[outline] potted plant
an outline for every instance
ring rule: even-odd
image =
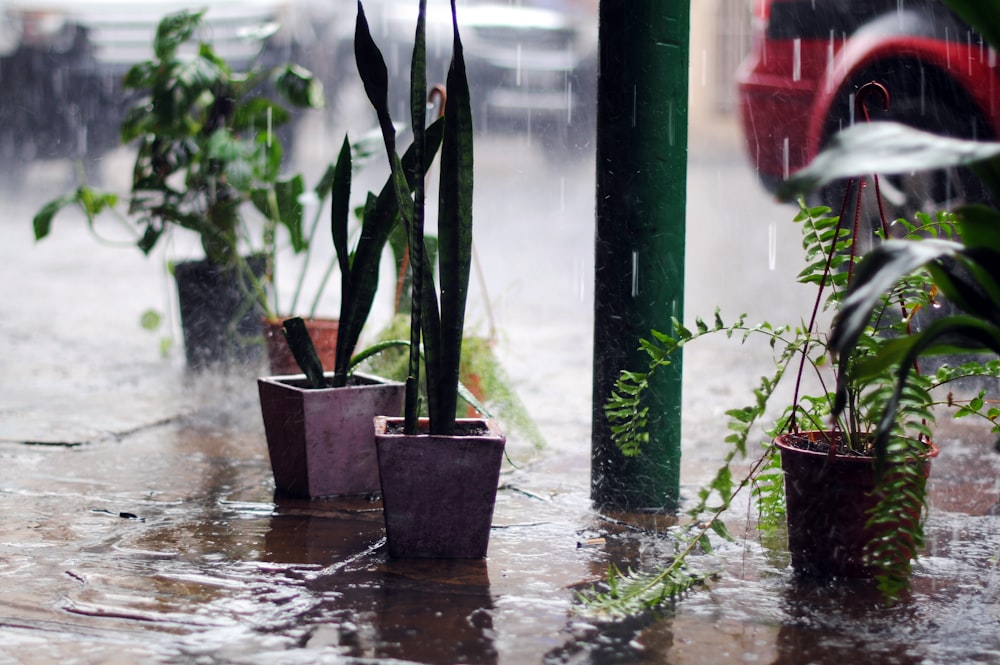
[[[930,391],[965,377],[1000,378],[1000,271],[1000,212],[983,206],[969,206],[935,217],[919,215],[919,227],[910,223],[906,241],[886,241],[861,261],[845,294],[835,296],[836,317],[831,335],[823,341],[823,365],[828,355],[836,358],[836,384],[817,401],[804,400],[819,417],[843,418],[866,406],[867,415],[857,429],[870,455],[857,468],[876,483],[864,526],[852,531],[880,535],[866,552],[867,562],[878,568],[880,589],[891,600],[907,585],[911,557],[920,545],[927,459],[934,450],[919,440],[929,437],[934,405],[957,407],[955,418],[973,415],[984,418],[997,433],[1000,412],[980,389],[959,404],[952,393],[934,396]],[[710,513],[708,519],[693,523],[673,563],[654,573],[611,571],[607,592],[593,591],[583,597],[592,611],[626,615],[669,600],[705,577],[688,571],[686,557],[700,545],[708,546],[709,529],[728,536],[719,519],[736,493],[753,486],[762,523],[784,515],[786,482],[775,462],[776,444],[771,444],[739,483],[733,481],[729,462],[745,453],[751,425],[761,418],[790,357],[803,352],[800,345],[783,337],[790,327],[745,326],[742,319],[728,327],[717,316],[714,327],[700,321],[694,333],[675,321],[675,336],[658,334],[642,344],[651,358],[649,372],[623,373],[616,393],[608,404],[608,417],[614,420],[626,454],[639,453],[650,415],[640,402],[650,372],[669,362],[670,355],[694,339],[718,331],[745,337],[760,334],[774,341],[779,370],[756,388],[754,404],[729,412],[733,448],[713,482],[701,492],[692,514]],[[945,138],[892,123],[858,124],[840,133],[809,166],[788,179],[778,194],[786,200],[838,180],[866,173],[899,173],[967,166],[981,178],[995,200],[1000,200],[1000,144]],[[958,312],[931,317],[925,328],[901,330],[897,336],[880,336],[888,304],[902,302],[936,309],[939,291]],[[996,0],[943,0],[995,48],[1000,47]],[[944,364],[929,377],[919,373],[919,359],[957,352],[974,355],[956,368]],[[830,272],[842,258],[831,247],[822,276],[831,275],[834,287],[844,271]],[[817,262],[811,261],[799,280],[815,281]],[[856,399],[861,386],[874,388],[866,401]],[[894,318],[907,322],[916,310],[913,306]],[[721,496],[721,503],[709,511],[709,496]],[[917,437],[899,435],[908,424]],[[946,231],[945,239],[935,239],[936,231]]]
[[[753,491],[762,529],[785,523],[794,569],[809,575],[876,577],[885,596],[895,598],[906,586],[913,557],[921,547],[925,480],[936,448],[930,440],[936,408],[953,407],[957,416],[980,416],[992,422],[1000,413],[980,393],[961,399],[946,388],[964,377],[1000,376],[1000,363],[967,362],[955,367],[944,365],[928,375],[913,370],[915,359],[922,354],[956,349],[954,344],[931,345],[942,328],[955,332],[955,324],[983,327],[964,318],[944,323],[936,321],[920,332],[908,327],[915,311],[934,309],[937,290],[954,291],[935,273],[916,270],[922,263],[910,254],[927,259],[945,248],[957,252],[960,245],[947,237],[978,237],[965,217],[921,215],[920,224],[907,224],[909,239],[887,243],[888,252],[907,255],[911,261],[895,261],[893,271],[876,279],[870,275],[885,262],[853,256],[851,237],[827,207],[808,208],[802,200],[796,221],[802,224],[807,266],[798,281],[821,289],[811,316],[801,325],[748,324],[743,316],[727,324],[717,312],[714,322],[697,321],[691,330],[677,320],[671,333],[656,332],[641,344],[651,361],[643,372],[623,372],[605,409],[616,442],[624,455],[639,455],[657,417],[643,404],[643,395],[653,376],[690,342],[718,333],[741,341],[762,337],[774,352],[775,372],[759,380],[752,404],[728,411],[731,447],[720,469],[687,512],[693,520],[683,530],[678,555],[668,567],[650,573],[612,570],[609,591],[584,595],[591,610],[628,614],[670,599],[705,578],[687,567],[689,553],[709,547],[709,532],[730,538],[721,518],[740,491]],[[766,432],[771,438],[742,479],[735,476],[731,463],[751,453],[749,445],[755,426],[774,411],[773,401],[787,373],[794,376],[792,398]],[[837,311],[838,326],[830,335],[816,328],[822,310]],[[805,390],[809,374],[816,378],[817,393]],[[961,291],[976,292],[967,281]]]
[[[280,198],[265,191],[258,192],[253,200],[256,208],[275,220],[285,220],[284,225],[289,230],[289,246],[300,262],[299,271],[289,307],[283,312],[278,303],[277,288],[273,292],[273,303],[264,322],[269,367],[271,375],[289,375],[299,373],[301,369],[285,338],[283,320],[300,313],[320,361],[325,367],[335,366],[339,323],[337,318],[316,316],[325,291],[335,270],[342,261],[334,251],[331,259],[322,269],[322,273],[308,306],[304,311],[298,305],[303,300],[306,280],[309,273],[312,251],[317,245],[317,234],[321,228],[320,221],[335,181],[337,162],[331,162],[312,192],[305,196]],[[367,144],[372,139],[351,143],[350,166],[356,169],[357,161],[352,156],[357,153],[366,154],[372,152]],[[267,243],[270,249],[276,278],[278,270],[277,243],[273,241]],[[313,207],[313,216],[307,232],[301,221],[307,207]],[[309,205],[303,203],[303,197]]]
[[[387,89],[388,73],[383,58],[370,33],[361,1],[358,5],[355,46],[360,74],[368,97],[377,114],[408,239],[412,276],[410,307],[410,351],[404,418],[377,418],[376,440],[389,554],[394,557],[482,558],[486,555],[505,438],[491,419],[456,419],[462,339],[471,260],[472,226],[472,113],[454,0],[451,4],[453,32],[453,53],[447,79],[440,170],[437,251],[440,294],[435,287],[433,270],[424,247],[424,160],[416,158],[417,171],[407,174],[396,152],[396,133],[388,110]],[[411,71],[411,124],[416,155],[424,154],[428,140],[425,130],[427,90],[425,40],[426,0],[419,1]],[[428,419],[418,418],[421,349],[425,358]],[[413,184],[413,196],[405,189],[408,177]]]
[[[304,188],[301,176],[281,178],[282,144],[275,131],[291,119],[288,109],[272,99],[274,93],[295,107],[322,107],[322,89],[311,73],[295,65],[238,72],[216,55],[209,44],[202,43],[189,50],[204,12],[181,12],[162,19],[153,43],[153,57],[130,68],[124,86],[139,96],[121,124],[122,142],[139,142],[126,215],[139,225],[137,247],[147,255],[166,232],[177,226],[198,233],[205,259],[175,264],[188,366],[197,367],[259,355],[260,321],[267,309],[266,292],[272,269],[268,248],[279,225],[286,227],[297,251],[304,248],[300,198]],[[36,240],[48,235],[54,215],[69,205],[80,207],[92,228],[96,214],[115,207],[119,197],[84,186],[45,205],[33,219]],[[264,215],[262,245],[246,247],[255,234],[243,212],[249,201]]]
[[[283,320],[300,311],[299,305],[310,266],[310,261],[325,204],[331,193],[335,165],[331,163],[311,193],[306,196],[302,191],[300,175],[294,178],[298,194],[279,198],[264,190],[253,200],[257,209],[265,211],[270,219],[285,220],[292,252],[302,261],[289,307],[284,313],[279,309],[277,288],[273,288],[273,305],[267,309],[263,321],[268,367],[272,375],[284,375],[297,374],[300,369],[283,333]],[[321,361],[332,366],[335,360],[338,327],[340,322],[335,318],[317,316],[320,301],[336,263],[336,256],[325,267],[311,303],[302,317]],[[312,203],[313,215],[307,234],[301,220],[305,212],[304,198]],[[271,251],[272,279],[276,279],[278,271],[277,242],[268,242]]]
[[[297,317],[283,321],[282,335],[305,376],[265,376],[258,380],[259,395],[275,485],[280,492],[310,498],[332,495],[376,493],[380,486],[372,424],[376,416],[402,413],[404,384],[352,371],[359,363],[386,348],[409,345],[405,340],[384,340],[355,355],[355,350],[370,313],[377,289],[382,250],[401,217],[394,180],[391,176],[378,195],[369,192],[361,217],[361,228],[354,247],[349,248],[348,235],[352,157],[350,141],[345,137],[331,177],[331,233],[341,275],[341,306],[333,372],[325,372],[305,320]],[[440,122],[429,129],[428,149],[423,156],[428,162],[434,158],[440,138]],[[415,172],[416,150],[412,147],[404,153],[400,163],[407,172]]]

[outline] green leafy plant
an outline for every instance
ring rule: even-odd
[[[420,0],[411,66],[410,122],[416,158],[414,172],[407,174],[396,151],[396,131],[388,109],[388,73],[383,56],[372,38],[361,2],[359,2],[355,46],[359,69],[366,93],[376,111],[390,166],[402,218],[407,230],[410,259],[413,266],[411,297],[411,347],[408,368],[405,419],[405,433],[416,434],[419,398],[420,350],[424,352],[427,402],[431,434],[453,435],[458,397],[459,372],[472,249],[472,113],[462,45],[458,30],[455,3],[451,3],[453,31],[453,55],[447,78],[439,189],[439,214],[437,222],[439,292],[434,283],[434,272],[424,248],[425,170],[423,157],[428,147],[426,120],[428,90],[426,80],[426,0]],[[408,178],[413,182],[412,199],[407,185]]]
[[[774,353],[774,371],[758,380],[749,405],[727,411],[730,446],[715,477],[699,491],[695,503],[687,509],[688,523],[675,531],[678,553],[670,564],[657,572],[611,570],[608,590],[583,595],[589,610],[617,614],[653,607],[703,581],[706,573],[689,570],[687,558],[693,552],[710,548],[709,533],[729,537],[721,518],[739,492],[752,491],[761,529],[773,528],[783,522],[784,485],[774,443],[763,443],[763,451],[750,445],[757,427],[774,413],[773,402],[790,369],[794,377],[793,398],[764,431],[769,440],[779,433],[804,429],[838,432],[840,452],[865,455],[873,454],[876,427],[889,405],[894,408],[891,426],[897,459],[923,453],[936,406],[955,406],[956,416],[977,415],[991,420],[996,414],[981,395],[961,402],[951,395],[932,398],[958,379],[970,376],[997,376],[998,364],[967,363],[958,367],[943,366],[931,376],[909,371],[900,379],[900,363],[907,362],[896,350],[903,340],[913,340],[909,325],[915,313],[933,308],[936,289],[930,273],[909,271],[890,291],[880,292],[866,303],[869,307],[856,316],[855,345],[841,354],[839,363],[831,363],[830,337],[816,329],[820,311],[839,312],[856,262],[848,232],[827,207],[807,207],[802,199],[796,222],[802,226],[806,266],[797,278],[800,284],[817,287],[820,293],[810,320],[798,325],[748,324],[743,316],[728,324],[717,311],[712,323],[697,319],[691,329],[675,319],[671,333],[654,331],[640,346],[650,360],[644,371],[623,371],[605,408],[615,442],[625,455],[641,455],[653,417],[643,399],[653,375],[667,366],[683,347],[704,337],[722,335],[742,344],[760,338]],[[911,565],[890,542],[880,541],[869,548],[870,562],[879,569],[882,588],[891,598],[905,586]],[[922,482],[916,495],[892,493],[892,486],[881,487],[885,497],[871,520],[898,525],[900,513],[923,507]],[[956,223],[952,215],[943,212],[934,218],[922,214],[916,224],[899,221],[913,238],[928,236],[953,237]],[[755,455],[748,471],[738,478],[733,470],[734,462]],[[918,547],[922,540],[922,526],[918,523],[903,536]],[[812,374],[821,392],[807,393],[802,379]],[[954,243],[948,240],[909,240],[910,245]],[[891,481],[898,487],[914,478],[894,476]],[[900,313],[900,297],[905,304],[904,315]]]
[[[204,11],[175,13],[162,19],[153,42],[153,58],[133,66],[125,76],[125,88],[139,95],[121,125],[121,141],[138,145],[126,214],[118,216],[136,227],[136,245],[145,255],[152,251],[162,236],[176,226],[198,233],[207,261],[217,266],[240,272],[249,278],[264,309],[269,308],[264,287],[255,277],[242,253],[244,248],[274,256],[276,228],[285,227],[295,253],[307,250],[312,235],[303,233],[303,176],[281,177],[283,146],[275,130],[292,120],[291,112],[274,97],[298,108],[323,106],[322,85],[306,70],[293,64],[237,72],[206,43],[193,44]],[[44,205],[32,220],[37,241],[48,236],[55,214],[70,205],[81,209],[92,229],[97,215],[116,208],[120,196],[83,186]],[[265,217],[258,243],[245,217],[244,205],[249,203]],[[327,194],[325,179],[315,189],[321,199]]]
[[[352,169],[352,149],[349,139],[345,136],[337,160],[331,168],[330,182],[331,198],[331,234],[341,276],[341,301],[334,372],[331,382],[327,380],[304,322],[299,316],[286,320],[283,325],[289,345],[296,360],[314,388],[346,386],[351,372],[360,362],[379,352],[394,346],[409,346],[409,341],[394,339],[381,341],[355,356],[357,345],[370,314],[378,287],[380,266],[383,250],[394,229],[399,225],[401,217],[394,180],[392,175],[377,195],[369,191],[364,205],[358,212],[361,222],[354,246],[350,246],[349,222]],[[427,131],[429,151],[424,151],[424,171],[434,159],[441,139],[442,122],[437,121]],[[412,145],[401,158],[401,164],[408,175],[417,171],[413,163],[417,152]],[[409,180],[406,186],[408,192],[412,184]]]
[[[742,320],[728,327],[717,318],[714,328],[699,322],[694,334],[675,321],[673,336],[657,335],[643,345],[650,357],[649,373],[666,364],[670,353],[697,337],[714,332],[748,335],[763,334],[776,350],[776,373],[762,378],[750,406],[729,412],[733,450],[711,484],[701,494],[692,514],[700,515],[713,491],[725,500],[750,484],[754,486],[762,521],[772,520],[782,510],[780,471],[775,469],[773,448],[769,447],[740,483],[733,485],[730,463],[736,454],[745,454],[747,431],[762,415],[792,356],[817,368],[827,365],[827,355],[836,356],[835,385],[820,396],[798,395],[768,434],[800,421],[831,418],[864,437],[849,439],[877,457],[880,469],[887,463],[912,461],[926,450],[914,442],[930,433],[934,406],[955,407],[954,417],[983,417],[996,433],[999,411],[981,390],[960,404],[948,388],[963,377],[999,377],[997,325],[1000,215],[983,207],[967,207],[952,214],[918,215],[917,224],[908,224],[906,241],[886,241],[860,265],[847,293],[843,295],[855,258],[844,270],[839,234],[829,239],[835,246],[824,253],[812,252],[810,240],[821,236],[805,233],[808,264],[799,281],[827,283],[835,289],[826,306],[839,310],[832,335],[821,343],[822,355],[808,356],[812,332],[788,327],[745,327]],[[945,138],[892,123],[859,124],[835,135],[821,154],[806,168],[789,179],[778,194],[788,201],[837,180],[872,173],[895,173],[969,166],[1000,201],[1000,144]],[[650,414],[640,401],[649,372],[624,374],[608,405],[608,418],[617,421],[621,447],[632,455],[641,451]],[[920,465],[902,463],[900,473],[882,473],[876,492],[880,498],[869,521],[896,527],[901,515],[925,508]],[[675,577],[684,565],[686,550],[651,584],[613,585],[628,592],[587,598],[588,605],[599,609],[647,607],[684,588],[690,577]],[[911,563],[888,538],[871,545],[868,558],[881,572],[878,585],[888,598],[893,598],[906,586]],[[995,48],[1000,48],[1000,0],[943,0]],[[938,291],[961,310],[958,314],[938,316],[920,331],[896,330],[893,336],[882,335],[886,321],[909,322],[921,309],[934,308]],[[930,377],[917,371],[919,359],[957,351],[979,353],[979,357],[956,367],[942,366]],[[920,523],[908,535],[912,551],[923,542]],[[824,255],[828,258],[823,272],[815,269]]]

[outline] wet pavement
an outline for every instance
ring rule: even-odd
[[[34,206],[61,190],[58,176],[39,171],[42,189],[7,201],[0,246],[0,290],[7,315],[0,324],[0,545],[0,663],[595,663],[987,663],[1000,661],[1000,516],[1000,456],[983,430],[943,421],[937,433],[941,453],[932,472],[928,551],[916,566],[911,596],[886,608],[868,583],[816,584],[796,579],[781,548],[767,549],[751,537],[694,558],[697,566],[720,575],[663,612],[618,623],[582,614],[576,592],[603,578],[609,564],[650,569],[668,560],[673,546],[648,519],[642,527],[594,511],[589,502],[590,259],[593,161],[565,174],[559,187],[541,188],[522,212],[502,192],[480,189],[489,209],[480,240],[513,243],[542,216],[541,247],[480,248],[502,341],[498,347],[511,378],[548,441],[541,451],[512,434],[498,498],[487,561],[393,561],[386,556],[379,503],[372,496],[307,502],[275,497],[254,382],[258,368],[223,374],[185,372],[179,348],[161,358],[158,337],[136,324],[144,309],[170,300],[172,286],[157,258],[95,243],[78,220],[60,220],[52,238],[35,246],[28,225]],[[732,144],[708,142],[693,150],[689,207],[688,313],[707,315],[716,307],[782,321],[811,295],[793,293],[796,239],[789,209],[775,205],[759,192]],[[730,345],[691,347],[686,356],[683,488],[687,496],[716,469],[726,431],[721,413],[740,404],[769,357]],[[527,189],[550,167],[527,145],[508,178]],[[552,276],[526,281],[525,265],[548,255]],[[736,510],[729,520],[734,533],[746,534],[750,518]],[[480,168],[503,171],[487,154]],[[500,227],[501,204],[514,209]],[[180,238],[170,251],[191,251]]]

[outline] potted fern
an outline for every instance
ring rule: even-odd
[[[977,204],[932,216],[919,213],[917,223],[895,220],[907,228],[906,239],[885,241],[855,267],[849,231],[842,237],[838,217],[816,225],[829,209],[807,209],[799,200],[807,223],[805,239],[807,266],[799,280],[834,287],[826,302],[836,313],[831,334],[816,335],[811,327],[747,326],[742,317],[734,324],[698,322],[694,331],[675,321],[673,334],[656,333],[642,345],[651,359],[647,372],[624,372],[606,410],[623,454],[640,454],[651,415],[640,400],[650,376],[690,341],[716,332],[745,339],[762,334],[776,351],[776,373],[762,378],[751,405],[729,411],[732,449],[714,480],[701,491],[678,556],[662,571],[621,573],[612,567],[608,591],[584,594],[588,609],[599,613],[630,614],[672,599],[705,577],[686,568],[688,555],[707,542],[710,529],[728,537],[721,518],[736,494],[752,486],[763,524],[784,518],[787,507],[789,532],[794,531],[791,491],[810,487],[782,473],[786,459],[800,457],[801,449],[828,437],[805,436],[805,445],[779,447],[776,441],[769,444],[741,481],[733,481],[731,461],[746,454],[752,426],[763,418],[789,363],[798,357],[800,367],[830,368],[820,395],[801,397],[797,380],[794,400],[768,432],[774,436],[803,423],[843,422],[842,433],[853,453],[832,448],[819,452],[810,482],[869,483],[867,496],[844,509],[846,499],[834,497],[836,513],[854,512],[857,524],[837,529],[861,535],[839,572],[875,575],[886,599],[895,599],[907,586],[912,558],[921,545],[927,466],[936,449],[930,441],[935,407],[953,408],[955,417],[980,417],[997,433],[1000,413],[983,389],[958,399],[948,388],[967,376],[1000,379],[1000,212]],[[814,161],[787,181],[778,194],[787,201],[837,180],[870,173],[898,173],[968,166],[1000,201],[1000,143],[951,139],[888,122],[856,125],[838,134]],[[1000,44],[995,0],[943,0],[997,48]],[[932,373],[921,374],[920,359],[957,353],[972,354],[972,359],[953,367],[944,363]],[[923,328],[908,326],[920,310],[936,310],[941,292],[958,313],[932,316]],[[834,546],[826,529],[799,534],[802,541],[823,546],[828,560]],[[859,458],[847,474],[834,474],[832,460],[850,455]],[[823,252],[814,251],[820,238],[828,245]]]
[[[358,5],[355,46],[362,82],[378,117],[407,235],[412,271],[409,369],[403,418],[380,417],[375,424],[377,449],[389,554],[394,557],[482,558],[486,555],[505,438],[491,419],[457,419],[460,362],[472,245],[472,113],[454,0],[450,3],[453,29],[453,53],[447,79],[441,143],[437,251],[440,292],[435,288],[433,268],[425,253],[424,237],[425,171],[423,158],[415,158],[416,171],[407,173],[396,152],[396,135],[388,109],[387,92],[388,73],[381,53],[371,36],[361,1]],[[411,124],[416,155],[427,152],[429,140],[425,127],[427,98],[425,36],[426,0],[419,0],[411,73]],[[428,419],[418,418],[421,349],[425,358]],[[412,197],[406,188],[408,181],[413,183]]]
[[[300,197],[305,187],[301,176],[282,177],[283,147],[276,131],[292,119],[289,110],[275,98],[298,108],[322,107],[322,87],[310,72],[294,65],[235,71],[206,43],[193,44],[204,12],[173,13],[160,21],[153,45],[153,57],[130,68],[124,86],[138,96],[121,124],[122,143],[138,142],[125,219],[138,224],[136,246],[148,255],[168,231],[180,226],[198,235],[205,259],[175,264],[188,366],[195,367],[260,357],[261,319],[269,311],[267,291],[273,268],[273,245],[277,227],[286,228],[296,251],[305,250]],[[49,234],[54,215],[70,205],[80,208],[93,228],[96,215],[116,208],[119,196],[84,186],[45,205],[32,220],[38,241]],[[264,219],[260,225],[252,224],[245,214],[248,202],[258,209]]]
[[[930,438],[936,409],[953,408],[956,416],[996,417],[982,393],[958,400],[947,388],[966,376],[1000,376],[1000,363],[971,362],[925,374],[910,370],[912,358],[899,350],[904,348],[916,355],[928,348],[908,325],[916,311],[934,309],[938,281],[911,261],[911,272],[894,271],[895,288],[872,291],[868,262],[852,255],[850,234],[827,207],[807,207],[802,199],[796,221],[802,225],[806,263],[798,282],[821,289],[812,314],[801,325],[748,324],[743,316],[726,323],[718,312],[713,322],[697,320],[691,329],[677,320],[669,333],[656,332],[642,343],[650,364],[641,372],[623,372],[605,410],[622,455],[641,455],[647,432],[659,416],[645,408],[642,397],[651,379],[687,345],[706,336],[723,335],[743,343],[759,337],[774,351],[775,370],[756,385],[752,404],[728,411],[730,448],[721,467],[687,511],[692,521],[682,529],[680,553],[669,566],[654,572],[612,570],[609,591],[585,593],[588,608],[599,613],[631,613],[674,597],[705,578],[688,567],[688,554],[709,545],[709,532],[730,538],[722,519],[738,493],[752,490],[763,529],[785,526],[794,569],[806,575],[876,577],[887,598],[895,597],[906,587],[913,559],[922,544],[925,483],[931,458],[938,452]],[[904,242],[922,257],[939,244],[953,248],[968,226],[947,212],[933,217],[922,215],[919,224],[907,223],[908,237]],[[851,334],[825,332],[817,326],[823,310],[839,312],[838,322],[851,311]],[[750,445],[756,426],[777,411],[777,418],[764,430],[770,438],[758,456]],[[891,436],[890,455],[879,457],[880,422]],[[792,401],[783,407],[773,401],[791,376]],[[734,474],[733,462],[754,454],[749,470],[741,479]]]

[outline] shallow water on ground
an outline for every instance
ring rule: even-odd
[[[0,532],[0,663],[95,663],[118,662],[209,663],[665,663],[752,662],[780,664],[855,662],[891,664],[993,662],[1000,658],[997,552],[1000,545],[1000,518],[991,514],[998,490],[992,480],[1000,464],[987,441],[945,441],[933,474],[929,548],[916,567],[911,594],[893,607],[884,607],[870,582],[823,583],[795,578],[785,553],[766,549],[753,540],[720,544],[714,555],[694,557],[694,565],[720,575],[661,612],[612,623],[581,614],[576,592],[603,578],[609,563],[650,569],[667,560],[673,547],[666,536],[593,511],[587,498],[587,455],[545,453],[503,473],[487,561],[402,561],[387,558],[378,497],[306,501],[275,497],[260,426],[247,426],[256,406],[249,399],[213,413],[195,412],[124,437],[74,447],[3,444]],[[730,526],[739,534],[739,517]]]
[[[717,553],[691,562],[720,575],[661,612],[613,624],[581,614],[576,592],[604,578],[609,564],[651,570],[668,560],[674,546],[649,519],[634,527],[622,515],[600,515],[589,505],[589,358],[593,165],[584,163],[565,183],[566,208],[512,196],[501,186],[486,200],[480,239],[506,244],[483,254],[502,333],[505,365],[550,442],[547,449],[518,448],[502,476],[488,560],[481,562],[402,562],[386,557],[378,501],[366,499],[301,502],[275,496],[252,379],[192,378],[157,355],[157,337],[135,326],[141,312],[173,289],[166,272],[132,251],[95,245],[83,226],[66,219],[53,239],[33,247],[28,222],[33,206],[9,209],[9,232],[0,248],[3,301],[11,315],[0,322],[5,381],[0,388],[0,663],[50,663],[496,663],[505,665],[603,663],[922,664],[1000,662],[1000,600],[997,595],[999,457],[983,435],[941,421],[941,456],[934,462],[928,553],[917,563],[911,595],[892,607],[882,605],[868,582],[818,583],[795,578],[785,553],[749,542],[718,543]],[[752,319],[795,320],[794,296],[786,287],[794,276],[798,242],[789,207],[776,210],[733,151],[692,161],[689,237],[688,310],[706,316],[719,304],[728,318],[749,309]],[[725,409],[736,407],[772,361],[730,344],[687,349],[682,472],[687,496],[712,473],[721,456]],[[551,190],[541,159],[519,161],[518,186]],[[778,272],[768,270],[767,224],[780,228]],[[540,280],[533,267],[550,263],[554,277]],[[529,232],[545,241],[527,249],[519,239]],[[734,513],[729,529],[743,535],[746,521]]]

